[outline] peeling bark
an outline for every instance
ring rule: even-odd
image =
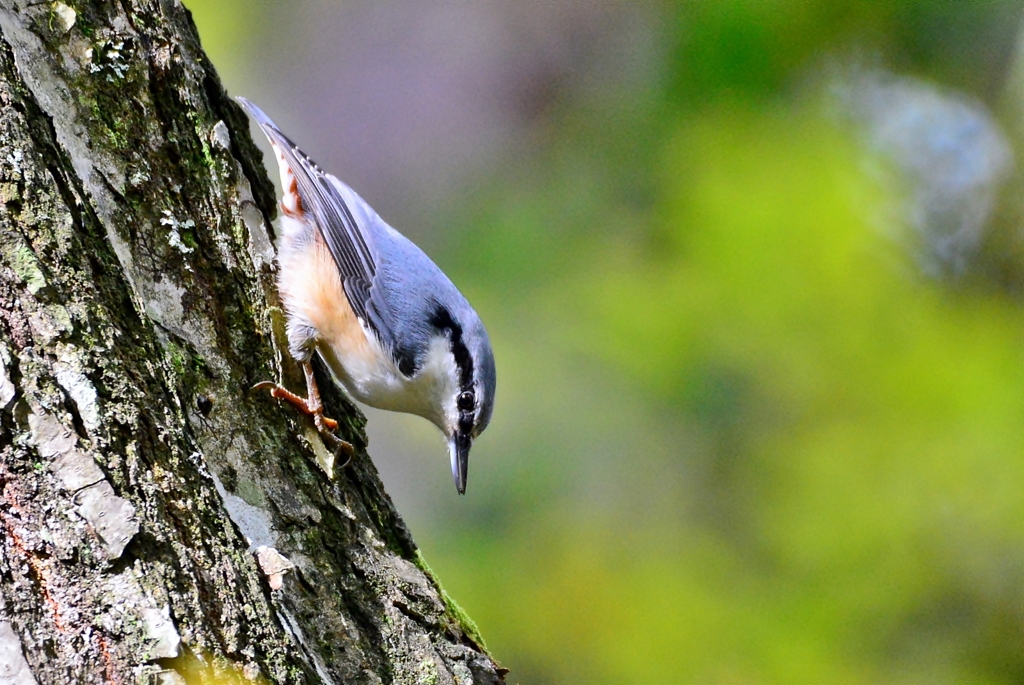
[[[0,683],[264,682],[385,683],[502,683],[504,673],[487,654],[474,628],[433,580],[365,452],[364,421],[357,409],[329,389],[324,401],[358,451],[352,465],[329,478],[323,468],[331,458],[308,419],[247,388],[271,378],[297,388],[302,382],[283,345],[283,323],[273,286],[272,218],[276,202],[242,112],[226,95],[201,49],[189,14],[177,0],[84,0],[66,3],[0,0],[0,542]]]

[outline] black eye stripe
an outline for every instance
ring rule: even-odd
[[[447,330],[453,356],[460,373],[460,387],[464,390],[471,390],[473,382],[473,360],[464,341],[462,328],[452,317],[450,312],[444,306],[438,306],[435,310],[430,323],[439,330]]]
[[[474,369],[473,359],[464,341],[462,328],[453,318],[450,312],[444,307],[439,305],[435,310],[430,322],[439,330],[446,331],[451,349],[456,365],[459,370],[459,379],[461,392],[456,399],[456,404],[459,411],[458,430],[461,435],[468,436],[472,434],[475,423],[476,398],[474,391],[473,373]],[[466,401],[467,407],[463,407],[464,399],[467,395],[470,399]]]

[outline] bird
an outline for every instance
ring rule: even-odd
[[[244,97],[236,98],[269,140],[277,159],[283,191],[277,259],[277,286],[285,314],[289,353],[303,368],[307,387],[305,398],[270,380],[256,385],[311,416],[320,434],[331,436],[339,424],[325,416],[311,361],[318,353],[339,385],[354,399],[372,407],[422,416],[440,429],[447,441],[452,473],[458,494],[465,495],[470,447],[490,422],[495,399],[496,371],[491,343],[480,317],[455,285],[420,248],[385,222],[353,189],[317,165],[256,105]]]

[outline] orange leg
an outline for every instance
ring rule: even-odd
[[[341,448],[351,460],[352,454],[352,445],[345,441],[336,437],[330,433],[338,429],[338,422],[324,416],[324,404],[319,397],[319,390],[316,386],[312,365],[307,361],[302,364],[302,370],[306,376],[306,392],[309,397],[301,397],[285,387],[269,381],[264,381],[253,386],[253,390],[269,388],[271,397],[282,399],[295,405],[298,410],[307,416],[311,416],[317,429],[336,449]]]

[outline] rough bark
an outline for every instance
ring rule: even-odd
[[[342,420],[341,434],[359,448],[353,464],[328,477],[329,455],[309,421],[249,387],[272,378],[301,388],[297,368],[282,350],[282,317],[274,296],[271,228],[276,203],[243,114],[225,93],[201,49],[189,14],[177,0],[0,1],[0,476],[0,684],[244,681],[354,683],[500,683],[504,678],[472,627],[432,578],[366,455],[362,417],[355,408],[328,390],[330,415]]]

